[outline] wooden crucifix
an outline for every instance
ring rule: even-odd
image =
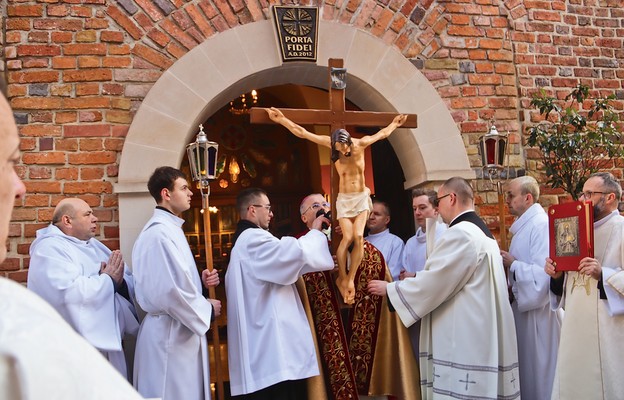
[[[398,127],[414,128],[418,125],[416,115],[399,115],[392,113],[357,111],[345,110],[346,71],[343,67],[343,59],[330,59],[328,64],[329,76],[329,110],[301,109],[251,108],[250,113],[250,123],[280,123],[297,136],[330,148],[335,168],[331,168],[332,226],[338,219],[343,235],[342,239],[332,232],[332,246],[338,260],[339,272],[337,284],[346,304],[352,304],[355,296],[354,277],[364,252],[363,233],[370,210],[370,193],[364,182],[364,149],[373,143],[387,137]],[[351,138],[345,126],[362,126],[373,127],[386,126],[374,135],[357,138]],[[331,136],[317,135],[306,130],[297,124],[330,125]],[[354,242],[354,247],[351,253],[351,265],[347,272],[347,260],[348,248]],[[355,204],[357,209],[348,209]],[[340,175],[340,179],[336,179],[336,174]]]

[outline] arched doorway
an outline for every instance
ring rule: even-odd
[[[121,250],[130,255],[136,237],[151,214],[153,202],[146,189],[146,182],[154,168],[161,165],[180,166],[185,154],[185,146],[194,136],[200,123],[241,93],[270,86],[290,83],[320,88],[327,87],[326,67],[328,58],[342,58],[349,74],[346,97],[360,108],[366,110],[417,113],[419,120],[419,128],[397,131],[389,140],[401,164],[405,177],[405,188],[442,181],[451,176],[474,177],[459,131],[446,106],[436,90],[416,68],[397,51],[376,38],[353,27],[326,21],[320,21],[318,59],[317,64],[307,63],[282,64],[275,40],[271,21],[262,21],[235,28],[215,36],[192,50],[165,72],[152,88],[141,105],[130,127],[121,157],[118,183],[114,186],[119,199]]]

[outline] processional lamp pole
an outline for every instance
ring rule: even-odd
[[[492,184],[495,179],[498,196],[499,216],[500,248],[507,251],[507,234],[505,224],[505,207],[503,187],[502,181],[500,180],[502,171],[504,169],[505,159],[507,152],[508,135],[500,134],[493,124],[488,133],[479,139],[479,148],[482,161],[484,179],[487,174]]]
[[[187,154],[193,181],[198,182],[198,186],[202,197],[202,211],[204,227],[204,242],[205,248],[206,266],[209,271],[214,270],[213,262],[209,205],[209,199],[210,191],[209,180],[216,178],[216,169],[218,146],[216,142],[209,141],[203,129],[203,125],[199,124],[200,130],[196,137],[196,141],[187,145]],[[213,338],[215,362],[217,390],[217,395],[219,399],[224,399],[223,375],[222,377],[220,342],[218,328],[218,319],[215,318],[211,327]],[[209,298],[216,299],[215,287],[208,287]]]

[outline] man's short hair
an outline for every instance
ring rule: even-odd
[[[525,175],[527,176],[522,176],[514,179],[513,182],[517,182],[519,184],[521,193],[522,195],[531,194],[535,203],[539,200],[540,192],[539,185],[535,178],[531,176]]]
[[[612,174],[608,172],[597,172],[590,175],[589,178],[598,177],[602,179],[605,188],[604,192],[612,193],[616,194],[618,203],[621,199],[622,195],[622,189],[620,184]]]
[[[309,198],[313,196],[321,196],[324,198],[323,194],[319,193],[313,193],[304,197],[301,202],[299,208],[300,215],[303,215],[305,211],[306,212],[308,207],[305,207],[304,209],[304,205]]]
[[[422,196],[427,196],[429,202],[433,207],[434,203],[434,202],[437,197],[437,192],[433,190],[429,189],[419,188],[417,188],[412,190],[412,199]]]
[[[474,193],[472,188],[469,182],[465,179],[461,177],[453,177],[444,182],[443,186],[448,192],[452,192],[456,194],[459,203],[464,206],[469,205],[474,203]]]
[[[373,200],[373,204],[379,204],[383,206],[386,214],[389,217],[391,217],[391,211],[390,207],[388,203],[384,201],[375,199],[377,200]]]
[[[185,174],[181,170],[168,166],[163,166],[155,169],[148,181],[148,189],[151,195],[159,205],[162,201],[161,191],[165,188],[171,191],[174,189],[174,182],[179,178],[186,178]]]
[[[267,193],[263,189],[254,187],[250,187],[243,190],[237,195],[236,203],[237,209],[241,218],[245,216],[247,210],[252,204],[256,203],[259,198],[263,195],[268,197]]]

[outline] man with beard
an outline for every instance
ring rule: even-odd
[[[618,206],[622,193],[621,186],[612,174],[605,172],[593,173],[584,184],[580,199],[593,202],[594,224],[594,258],[586,257],[581,260],[577,271],[557,272],[551,258],[546,259],[545,270],[550,277],[551,304],[566,308],[562,326],[552,399],[621,399],[624,395],[624,382],[621,378],[621,373],[624,368],[624,286],[624,218],[619,214]]]

